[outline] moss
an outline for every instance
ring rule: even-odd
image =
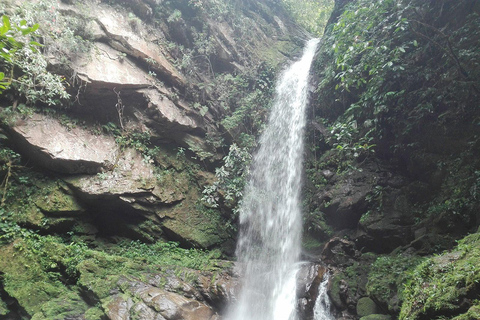
[[[61,320],[70,318],[74,318],[84,314],[88,307],[84,301],[76,294],[72,292],[67,292],[59,297],[51,300],[41,305],[41,311],[35,314],[32,318],[32,320]]]
[[[85,313],[84,318],[85,316],[85,320],[97,320],[101,319],[106,318],[106,316],[102,309],[101,309],[97,307],[95,307],[88,309]]]
[[[368,276],[367,291],[369,295],[386,307],[392,312],[399,312],[399,300],[402,300],[403,285],[406,281],[409,271],[413,270],[423,259],[417,257],[404,255],[397,255],[393,254],[378,257],[373,264]]]
[[[56,299],[72,301],[72,308],[69,309],[76,314],[86,308],[85,304],[79,303],[78,305],[73,302],[76,301],[80,302],[81,298],[76,294],[68,290],[60,280],[60,274],[54,269],[58,268],[53,259],[48,261],[44,259],[31,247],[27,241],[20,239],[9,245],[0,248],[0,271],[3,275],[4,283],[4,289],[11,297],[15,298],[28,314],[33,315],[39,314],[39,318],[44,312],[49,315],[47,319],[55,319],[50,316],[56,313],[61,313],[65,311],[60,302],[43,307],[43,305]],[[55,255],[54,250],[50,254]]]
[[[266,61],[270,65],[276,67],[285,62],[286,56],[290,56],[295,52],[299,50],[299,46],[291,41],[283,40],[279,40],[272,46],[267,46],[262,48],[257,51],[261,59]]]
[[[356,308],[357,314],[357,315],[361,317],[370,315],[375,314],[377,313],[378,309],[377,305],[376,304],[373,300],[368,297],[363,297],[358,300]]]
[[[9,312],[9,310],[7,304],[2,300],[0,300],[0,317],[3,316],[7,315]]]
[[[165,211],[165,215],[169,218],[164,221],[163,226],[167,229],[166,233],[186,245],[203,248],[210,248],[223,242],[229,238],[227,227],[219,211],[207,208],[202,205],[197,203],[197,200],[201,198],[199,191],[195,190],[191,190],[187,195],[185,200],[180,204]]]
[[[76,200],[71,194],[70,190],[62,183],[58,182],[48,183],[48,186],[40,186],[43,190],[34,200],[36,206],[43,212],[52,214],[56,214],[63,213],[61,214],[79,212],[83,211],[83,209]]]
[[[428,259],[415,268],[409,275],[407,285],[405,286],[404,299],[400,315],[400,319],[412,320],[429,318],[433,319],[441,315],[447,314],[459,317],[463,315],[466,320],[479,309],[473,306],[468,297],[477,296],[480,289],[480,255],[480,234],[476,233],[468,236],[459,242],[457,247],[452,251]],[[468,312],[465,308],[471,307]]]
[[[470,307],[470,309],[465,313],[452,319],[453,320],[476,320],[480,319],[480,303],[477,304],[477,305]]]

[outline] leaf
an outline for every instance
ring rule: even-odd
[[[11,26],[9,17],[5,15],[2,16],[3,26],[7,28],[7,31],[11,29]]]
[[[0,72],[0,81],[4,78],[5,74],[2,72]]]
[[[33,46],[37,46],[42,47],[43,45],[35,41],[31,41],[29,44]]]

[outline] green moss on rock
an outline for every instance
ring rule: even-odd
[[[375,314],[378,312],[378,307],[374,301],[371,298],[367,297],[363,297],[358,300],[356,308],[357,314],[358,316],[362,317],[370,315]]]
[[[368,276],[367,290],[368,294],[385,307],[387,307],[389,311],[399,313],[399,305],[402,299],[403,285],[406,281],[408,275],[407,272],[410,271],[422,261],[421,258],[413,256],[392,254],[378,257],[373,264]]]
[[[390,320],[393,318],[389,315],[379,314],[370,314],[372,315],[365,316],[360,318],[360,320]]]
[[[50,248],[51,252],[47,247],[42,248],[40,252],[38,247],[33,246],[24,240],[18,239],[14,243],[0,248],[0,271],[3,275],[4,285],[4,289],[11,297],[15,298],[28,314],[32,316],[36,315],[37,319],[60,319],[53,316],[55,314],[61,314],[67,312],[63,305],[72,303],[69,310],[74,314],[79,314],[87,308],[78,294],[69,291],[65,285],[60,281],[60,275],[57,271],[58,266],[53,258],[46,258],[47,255],[51,257],[56,256],[55,248]],[[52,301],[56,301],[56,303],[44,305]]]
[[[446,314],[455,316],[459,319],[471,319],[478,310],[478,305],[472,305],[472,301],[467,298],[477,296],[480,289],[480,240],[480,234],[476,233],[465,237],[454,250],[428,259],[422,263],[409,275],[409,279],[404,291],[404,300],[399,319],[411,320],[422,319],[434,319]],[[470,309],[466,311],[466,307]]]
[[[476,320],[480,319],[480,304],[478,304],[476,305],[471,307],[466,313],[456,317],[451,320]]]
[[[9,312],[9,310],[7,304],[2,300],[0,300],[0,317],[3,316],[7,315]]]
[[[63,184],[53,182],[42,191],[42,195],[38,195],[35,200],[35,204],[42,212],[52,214],[60,214],[77,213],[83,211],[83,209],[77,201],[75,197],[71,194],[70,190]]]

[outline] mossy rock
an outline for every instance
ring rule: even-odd
[[[382,255],[376,258],[372,265],[368,275],[367,291],[369,295],[383,307],[387,308],[390,312],[395,313],[399,312],[403,288],[403,285],[406,283],[408,275],[423,259],[419,257],[399,254],[391,254],[389,255]]]
[[[57,247],[53,246],[45,246],[36,248],[32,248],[26,241],[18,239],[13,243],[0,248],[0,271],[3,275],[4,289],[8,295],[17,300],[18,302],[30,316],[35,316],[35,319],[65,319],[57,315],[76,315],[81,314],[87,309],[86,305],[77,293],[69,290],[58,278],[59,274],[55,272],[57,265],[55,256],[58,256]]]
[[[375,314],[378,312],[378,307],[374,301],[371,298],[367,297],[363,297],[358,300],[357,304],[356,309],[358,316],[362,317],[370,315]]]
[[[172,208],[168,208],[164,213],[167,219],[163,223],[166,235],[170,238],[181,243],[186,246],[192,246],[206,249],[221,244],[230,238],[224,222],[219,211],[205,207],[197,202],[201,195],[197,190],[190,190],[185,200],[181,203]]]
[[[35,314],[32,318],[32,320],[56,320],[71,319],[80,318],[85,312],[88,308],[87,304],[75,293],[71,292],[67,292],[60,297],[59,297],[45,303],[41,307],[41,311]]]
[[[476,320],[480,319],[480,304],[476,304],[478,305],[473,306],[464,314],[456,317],[451,320]]]
[[[346,305],[345,304],[342,299],[341,294],[342,290],[341,286],[343,285],[342,282],[343,278],[341,274],[337,274],[332,278],[329,292],[329,296],[333,304],[338,308],[342,308]]]
[[[0,317],[7,315],[9,312],[9,310],[7,304],[2,300],[0,300]]]
[[[56,214],[69,214],[82,212],[84,210],[81,205],[77,202],[76,198],[72,195],[70,190],[65,185],[61,184],[53,184],[48,187],[45,191],[44,197],[39,195],[35,201],[36,206],[43,212],[49,214],[55,215]]]
[[[392,320],[392,317],[390,315],[378,314],[371,314],[360,318],[360,320]]]
[[[479,313],[479,305],[471,305],[469,297],[477,296],[480,291],[480,268],[479,264],[480,258],[480,234],[476,233],[468,236],[459,242],[458,246],[453,250],[426,260],[415,268],[409,275],[403,296],[404,300],[400,314],[400,319],[416,320],[421,319],[434,319],[446,314],[458,317],[454,319],[479,319],[474,315]],[[466,307],[471,308],[465,313]],[[460,301],[466,302],[462,306]]]
[[[106,316],[102,309],[101,309],[97,307],[95,307],[88,309],[85,313],[84,318],[85,316],[85,320],[97,320],[106,318]]]

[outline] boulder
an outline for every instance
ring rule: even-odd
[[[343,176],[335,175],[331,178],[326,188],[316,195],[315,202],[323,213],[324,212],[328,223],[337,229],[355,228],[362,214],[367,211],[368,205],[367,197],[372,191],[376,183],[377,175],[374,167],[369,170],[355,171]]]
[[[43,114],[36,113],[30,117],[17,122],[11,129],[11,136],[13,144],[18,148],[20,152],[38,164],[50,170],[61,173],[74,174],[92,174],[100,172],[109,163],[114,163],[116,156],[119,151],[117,146],[113,137],[109,136],[99,136],[95,135],[90,131],[77,126],[73,123],[69,123],[63,124],[58,120]]]
[[[344,266],[348,266],[352,264],[356,259],[360,257],[360,252],[356,250],[355,242],[340,238],[336,237],[330,240],[324,247],[322,254],[322,261],[325,263],[337,266],[337,267]]]
[[[301,318],[310,319],[313,315],[314,308],[318,295],[319,291],[319,287],[322,281],[327,270],[324,266],[319,264],[313,263],[304,263],[300,269],[297,274],[297,289],[298,307]]]
[[[131,316],[142,314],[148,317],[144,319],[173,320],[179,319],[192,320],[212,320],[217,318],[216,312],[213,309],[203,302],[193,298],[188,298],[178,293],[168,291],[164,289],[140,281],[136,279],[123,278],[118,282],[124,294],[114,296],[107,305],[108,315],[110,319],[127,319]],[[132,300],[139,301],[135,305]]]
[[[223,310],[227,306],[229,302],[235,301],[236,297],[238,293],[239,287],[238,275],[233,275],[229,273],[221,273],[213,278],[210,276],[202,274],[198,277],[197,282],[197,288],[202,295],[209,303],[211,305],[219,310]]]
[[[358,300],[356,308],[357,314],[358,316],[362,317],[370,315],[375,314],[379,311],[378,307],[374,301],[371,298],[367,297],[363,297]]]

